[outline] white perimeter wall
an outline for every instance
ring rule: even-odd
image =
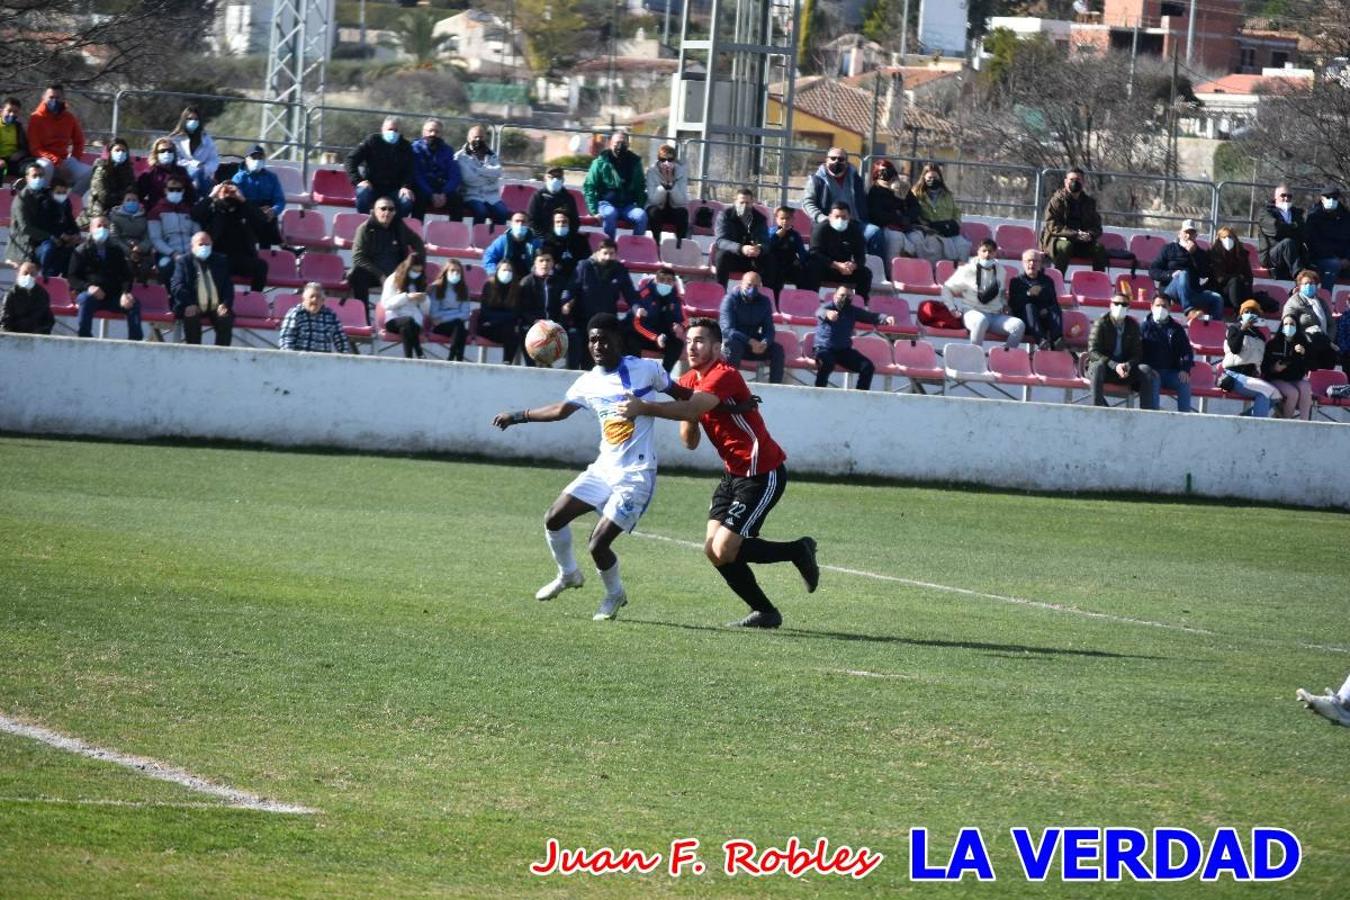
[[[563,423],[524,425],[500,433],[489,424],[496,411],[543,405],[561,399],[573,376],[565,371],[383,358],[0,334],[0,430],[25,433],[84,435],[124,439],[171,437],[254,441],[277,445],[320,445],[385,452],[445,452],[588,463],[594,456],[599,430],[592,415],[579,413]],[[787,451],[794,471],[822,474],[856,474],[1052,491],[1131,491],[1184,494],[1189,474],[1195,493],[1350,509],[1350,426],[1331,423],[1306,423],[1034,403],[756,385],[770,430]],[[706,443],[694,454],[679,447],[675,423],[659,422],[662,460],[702,468],[720,467]]]

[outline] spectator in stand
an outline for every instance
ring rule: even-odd
[[[66,106],[63,85],[51,83],[44,93],[41,101],[30,117],[27,135],[29,153],[43,164],[46,176],[51,179],[58,175],[79,194],[83,195],[88,190],[92,168],[80,159],[86,148],[85,137],[78,119]]]
[[[632,308],[629,320],[632,326],[632,354],[637,355],[647,351],[661,352],[663,366],[669,374],[680,359],[684,344],[684,317],[681,292],[674,272],[671,268],[663,266],[653,275],[643,281],[638,288],[638,303]]]
[[[1141,330],[1142,362],[1155,373],[1153,408],[1160,409],[1160,391],[1164,388],[1175,390],[1177,412],[1191,412],[1190,373],[1194,363],[1194,354],[1185,328],[1170,315],[1170,298],[1160,293],[1153,298],[1150,317],[1144,322]]]
[[[190,252],[178,258],[168,285],[174,315],[182,323],[185,342],[189,344],[202,344],[203,320],[209,321],[214,328],[214,345],[229,347],[232,341],[234,288],[229,260],[223,255],[215,253],[211,236],[205,232],[198,232],[192,236]]]
[[[21,103],[16,97],[10,96],[5,98],[0,107],[0,180],[9,181],[21,174],[24,161],[30,157],[27,135],[21,116]]]
[[[592,251],[586,234],[582,233],[565,210],[558,208],[552,214],[552,230],[543,241],[539,252],[546,252],[553,257],[557,271],[567,285],[571,283],[580,262],[590,257]]]
[[[882,258],[886,260],[901,256],[927,258],[933,260],[941,257],[928,252],[930,245],[922,229],[918,227],[919,214],[915,198],[907,188],[903,191],[897,190],[900,184],[895,166],[889,159],[879,158],[873,162],[871,170],[871,184],[867,196],[867,217],[869,222],[881,229],[883,248]],[[932,246],[939,246],[935,241]]]
[[[1109,314],[1098,319],[1093,325],[1089,341],[1087,377],[1091,383],[1094,403],[1098,406],[1107,406],[1103,387],[1108,383],[1123,385],[1138,393],[1141,407],[1145,409],[1156,409],[1159,392],[1156,373],[1142,361],[1143,348],[1140,325],[1128,314],[1130,299],[1126,294],[1117,292],[1110,300]]]
[[[775,224],[768,229],[768,242],[760,258],[759,265],[764,286],[777,298],[786,284],[790,283],[801,289],[816,290],[810,274],[810,256],[802,237],[793,226],[794,213],[790,207],[780,206],[774,211]]]
[[[836,202],[825,220],[816,223],[812,232],[810,252],[811,280],[813,284],[840,283],[852,285],[857,293],[862,296],[866,305],[870,296],[872,273],[866,262],[867,253],[863,228],[852,219],[849,207],[844,202]]]
[[[461,186],[461,171],[453,149],[443,140],[443,124],[439,119],[431,118],[424,122],[420,138],[412,143],[413,165],[416,201],[412,215],[421,220],[427,212],[442,213],[453,219],[462,219]]]
[[[836,203],[844,203],[862,231],[866,246],[864,254],[871,253],[880,256],[884,253],[884,242],[880,227],[867,221],[865,217],[868,212],[868,196],[859,173],[849,160],[847,151],[839,147],[832,147],[827,151],[826,160],[807,181],[801,206],[815,225],[824,225],[829,218]]]
[[[1311,389],[1308,374],[1311,349],[1304,336],[1297,315],[1287,314],[1282,317],[1280,330],[1270,338],[1266,345],[1261,365],[1262,378],[1273,385],[1281,394],[1282,402],[1277,412],[1282,418],[1310,420],[1312,404]]]
[[[232,275],[249,279],[251,290],[260,291],[265,287],[268,271],[267,263],[258,256],[257,235],[265,224],[261,211],[245,201],[237,186],[229,181],[215,185],[209,196],[198,201],[193,208],[192,217],[212,238],[213,252],[223,254],[228,261]],[[189,190],[185,174],[182,178],[185,191]]]
[[[743,359],[768,361],[770,365],[770,383],[783,382],[785,359],[784,349],[775,340],[772,303],[767,294],[761,290],[762,280],[758,273],[751,271],[744,274],[739,284],[728,290],[720,305],[719,323],[723,336],[722,350],[725,361],[733,367],[738,367]]]
[[[155,263],[160,283],[165,285],[169,284],[177,259],[190,251],[192,236],[197,232],[198,224],[192,217],[192,206],[186,201],[185,182],[180,176],[166,181],[164,199],[146,212],[149,237],[155,256]]]
[[[394,116],[384,118],[380,132],[371,134],[348,155],[345,166],[349,178],[355,189],[355,203],[357,212],[368,213],[378,198],[387,197],[396,202],[399,217],[411,216],[416,202],[413,152],[411,144],[402,136],[400,120]]]
[[[479,337],[501,344],[503,350],[503,364],[511,366],[523,341],[524,333],[521,327],[521,297],[520,286],[512,262],[504,261],[497,268],[494,275],[484,286],[481,297],[477,333]]]
[[[1189,321],[1204,314],[1220,320],[1223,315],[1223,298],[1220,294],[1203,289],[1202,285],[1209,276],[1209,255],[1196,241],[1198,227],[1193,220],[1187,219],[1182,223],[1176,240],[1164,245],[1150,267],[1150,275],[1160,292],[1179,302]]]
[[[196,194],[203,195],[209,192],[215,180],[215,176],[220,160],[214,141],[206,131],[200,109],[194,105],[189,105],[182,111],[178,124],[169,136],[175,148],[178,160],[188,174]]]
[[[604,150],[593,160],[583,183],[583,192],[590,212],[600,217],[602,229],[610,239],[615,237],[618,220],[622,218],[631,223],[634,235],[644,235],[647,229],[647,190],[641,158],[629,149],[629,135],[623,131],[616,131],[611,135],[608,149]]]
[[[1054,282],[1044,272],[1044,256],[1040,250],[1028,249],[1022,253],[1022,272],[1008,283],[1008,302],[1011,313],[1025,323],[1027,340],[1036,344],[1037,349],[1061,350],[1065,348],[1062,313]]]
[[[858,320],[871,325],[894,325],[893,317],[876,313],[853,303],[852,290],[847,284],[836,287],[833,299],[822,304],[816,313],[817,323],[814,341],[814,353],[817,364],[815,387],[828,387],[830,377],[836,365],[858,374],[856,388],[862,391],[869,391],[876,367],[869,359],[853,347],[853,335]]]
[[[1287,185],[1281,184],[1275,188],[1273,202],[1264,209],[1258,220],[1259,238],[1259,256],[1262,266],[1270,270],[1275,279],[1291,280],[1295,274],[1305,268],[1306,253],[1304,211],[1293,205],[1292,193]]]
[[[496,153],[492,152],[487,142],[485,128],[475,125],[468,130],[466,143],[454,156],[460,168],[462,180],[463,202],[472,215],[475,225],[491,219],[494,224],[505,224],[511,212],[501,200],[501,186],[502,168]]]
[[[646,209],[648,225],[658,238],[663,229],[675,233],[678,247],[689,235],[688,180],[685,166],[676,159],[676,146],[665,142],[658,150],[658,159],[646,170],[646,191],[649,204]]]
[[[930,162],[924,166],[919,179],[912,187],[911,192],[917,205],[919,225],[926,235],[929,245],[924,257],[934,261],[941,260],[964,261],[972,255],[971,242],[960,233],[960,211],[950,190],[946,187],[941,168],[936,162]]]
[[[761,271],[763,253],[768,241],[768,222],[764,215],[754,207],[754,193],[747,187],[738,189],[734,204],[721,209],[716,220],[714,232],[713,259],[716,278],[719,284],[725,287],[732,272]]]
[[[67,200],[69,189],[60,175],[50,189],[45,169],[36,161],[26,167],[24,185],[15,196],[11,209],[11,222],[5,256],[7,262],[17,264],[27,261],[38,262],[45,277],[64,275],[74,246],[80,242],[80,236]]]
[[[194,204],[198,196],[186,171],[177,161],[177,152],[173,143],[168,137],[156,140],[152,148],[150,167],[137,178],[137,189],[143,203],[152,208],[162,199],[169,179],[175,178],[184,183],[187,202]]]
[[[1321,274],[1311,269],[1304,269],[1297,274],[1295,287],[1285,303],[1281,312],[1282,317],[1292,315],[1297,319],[1301,334],[1307,343],[1309,367],[1314,369],[1333,368],[1337,362],[1333,339],[1334,327],[1332,311],[1328,303],[1319,296]]]
[[[1045,220],[1040,239],[1042,249],[1052,257],[1055,266],[1064,273],[1072,259],[1082,257],[1090,259],[1094,270],[1105,271],[1107,264],[1107,253],[1101,242],[1102,223],[1095,199],[1086,192],[1085,177],[1082,168],[1074,167],[1066,173],[1063,186],[1050,197],[1044,213]]]
[[[561,310],[573,323],[569,331],[569,368],[580,369],[589,359],[586,327],[593,316],[602,313],[618,316],[618,300],[623,299],[630,309],[637,305],[639,299],[628,270],[617,258],[617,249],[614,241],[606,237],[592,256],[578,264],[572,287],[572,298],[562,305]]]
[[[380,301],[385,313],[385,330],[400,335],[405,358],[425,358],[425,353],[421,344],[421,335],[430,312],[430,304],[426,292],[425,258],[414,251],[406,257],[384,281]]]
[[[6,294],[0,310],[0,332],[39,334],[50,334],[55,324],[55,319],[51,309],[49,296],[45,288],[37,282],[38,266],[35,262],[25,261],[19,265],[15,283]]]
[[[131,187],[125,193],[121,204],[113,208],[108,214],[111,231],[111,241],[123,251],[130,263],[134,277],[144,282],[153,273],[154,253],[150,240],[146,214],[135,187]]]
[[[1254,299],[1242,303],[1238,322],[1227,328],[1222,366],[1225,374],[1217,383],[1220,388],[1252,400],[1251,416],[1263,418],[1270,414],[1273,401],[1282,400],[1282,392],[1259,377],[1264,357],[1266,340],[1257,324],[1261,313],[1260,305]]]
[[[990,326],[1006,335],[1005,347],[1010,350],[1019,346],[1026,331],[1026,325],[1021,319],[1009,313],[1006,272],[996,259],[997,245],[992,239],[985,239],[979,245],[975,257],[958,267],[942,286],[942,299],[953,312],[960,316],[973,344],[981,345]]]
[[[1253,298],[1253,276],[1249,254],[1233,229],[1225,225],[1216,232],[1216,239],[1209,251],[1209,280],[1205,287],[1219,294],[1234,314],[1245,300]]]
[[[489,277],[493,276],[498,265],[504,261],[509,261],[516,272],[529,272],[532,266],[532,261],[542,242],[532,233],[526,213],[516,212],[511,215],[509,227],[503,233],[496,237],[484,251],[482,258],[482,267]]]
[[[260,145],[255,145],[244,160],[243,165],[234,175],[231,180],[238,188],[246,201],[261,213],[263,222],[257,236],[260,246],[265,249],[281,243],[280,218],[286,207],[286,195],[278,176],[267,167],[265,149]]]
[[[353,241],[352,264],[347,279],[353,299],[364,305],[368,323],[370,319],[369,291],[377,285],[381,285],[411,253],[425,255],[425,243],[402,219],[396,216],[396,205],[390,197],[381,197],[375,201],[370,217],[357,228]]]
[[[89,238],[77,246],[71,256],[67,278],[79,310],[77,334],[81,337],[92,337],[92,321],[97,311],[126,312],[128,340],[139,341],[143,338],[139,303],[130,292],[132,277],[129,263],[122,251],[111,242],[109,223],[107,217],[99,216],[91,220]]]
[[[130,158],[128,142],[122,138],[115,138],[94,165],[91,178],[91,186],[84,209],[79,219],[79,224],[86,225],[93,216],[106,215],[118,204],[122,202],[128,190],[134,190],[140,195],[133,163]]]
[[[448,361],[463,361],[470,320],[474,306],[470,299],[462,262],[453,258],[448,260],[438,276],[428,287],[429,317],[432,333],[446,337],[450,340]]]
[[[541,250],[534,256],[531,272],[521,280],[521,297],[522,325],[526,332],[538,319],[549,319],[562,324],[561,306],[570,296],[570,282],[559,273],[554,258],[547,251]],[[532,365],[532,360],[526,363]]]
[[[351,345],[336,314],[326,306],[322,286],[316,282],[309,282],[302,291],[302,302],[288,310],[280,326],[278,347],[282,350],[317,352],[352,352]]]
[[[1340,366],[1343,372],[1350,376],[1350,313],[1342,313],[1337,319],[1336,345]]]
[[[1341,193],[1339,188],[1333,185],[1322,189],[1319,206],[1308,214],[1305,223],[1305,234],[1309,263],[1320,272],[1322,288],[1331,291],[1340,277],[1350,271],[1350,215],[1341,204]]]
[[[566,214],[568,227],[573,232],[578,231],[580,226],[576,199],[566,188],[564,179],[565,171],[561,166],[552,166],[546,171],[543,186],[532,195],[527,210],[528,219],[540,231],[546,231],[550,223],[554,222],[554,213],[560,210]]]

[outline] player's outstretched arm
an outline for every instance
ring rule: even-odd
[[[635,418],[639,416],[650,416],[678,421],[696,422],[699,417],[717,407],[720,401],[716,395],[705,391],[695,391],[689,400],[679,400],[667,403],[653,403],[645,401],[630,394],[618,405],[617,412],[628,418]]]
[[[686,421],[681,421],[679,425],[680,437],[683,444],[687,449],[692,450],[696,449],[699,444],[701,436],[701,430],[696,422]]]
[[[552,405],[535,408],[530,408],[513,412],[502,412],[495,415],[492,424],[500,429],[505,430],[513,425],[534,422],[551,422],[560,421],[569,417],[581,407],[566,400]]]

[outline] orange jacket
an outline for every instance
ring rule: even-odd
[[[40,103],[31,116],[28,126],[29,152],[57,164],[72,155],[77,156],[85,151],[85,137],[78,119],[67,107],[58,114],[49,113],[45,105]]]

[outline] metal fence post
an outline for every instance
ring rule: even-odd
[[[124,89],[120,89],[114,94],[111,117],[110,130],[114,140],[118,135],[118,129],[120,118],[120,103],[123,96],[127,91]]]

